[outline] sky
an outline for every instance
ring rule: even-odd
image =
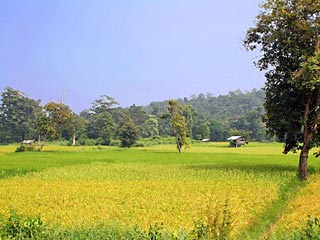
[[[260,54],[247,52],[242,45],[247,30],[254,25],[255,18],[260,12],[259,5],[262,0],[230,0],[226,1],[204,0],[31,0],[27,1],[15,0],[0,0],[0,93],[8,86],[21,91],[31,98],[41,100],[43,104],[52,101],[66,103],[76,112],[90,108],[92,102],[102,95],[107,95],[116,99],[123,108],[135,104],[141,106],[156,101],[188,97],[202,93],[210,93],[216,96],[223,95],[235,90],[249,91],[254,88],[259,89],[263,87],[264,81],[263,74],[252,64]]]

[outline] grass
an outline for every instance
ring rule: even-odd
[[[15,146],[0,146],[0,214],[8,215],[11,208],[26,216],[36,216],[40,214],[44,222],[52,226],[59,226],[66,229],[90,228],[96,226],[116,226],[120,229],[137,227],[144,230],[148,229],[150,225],[162,224],[166,231],[177,231],[182,228],[189,231],[197,219],[205,217],[205,209],[224,203],[228,199],[233,226],[231,237],[238,238],[257,239],[282,234],[282,230],[293,230],[304,223],[302,219],[309,214],[318,215],[317,205],[313,203],[319,196],[319,181],[318,172],[320,165],[318,160],[311,156],[308,167],[315,173],[310,178],[310,183],[304,185],[296,178],[298,155],[293,154],[283,155],[281,144],[272,143],[268,144],[252,143],[241,148],[229,148],[226,143],[206,143],[191,145],[193,146],[179,155],[174,145],[160,145],[141,148],[123,149],[116,147],[84,147],[46,146],[44,152],[13,153]],[[296,206],[303,206],[303,202],[307,197],[307,208]],[[287,221],[291,222],[292,228],[285,227]]]

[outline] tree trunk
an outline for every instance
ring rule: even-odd
[[[75,146],[76,142],[76,131],[74,127],[72,137],[72,146]]]
[[[179,153],[181,153],[181,146],[179,138],[176,136],[176,142]]]
[[[298,173],[301,180],[306,180],[307,178],[307,164],[310,147],[310,143],[312,139],[313,135],[314,132],[317,127],[317,123],[315,122],[312,124],[310,124],[310,118],[309,120],[310,111],[311,95],[309,94],[304,114],[304,119],[303,140],[303,145],[300,154],[298,170]]]
[[[180,154],[181,152],[181,146],[179,138],[177,132],[177,131],[173,126],[173,131],[175,136],[177,148],[179,152]]]
[[[38,151],[41,151],[43,148],[45,144],[45,142],[47,138],[48,134],[48,133],[47,131],[44,137],[42,145],[41,143],[39,150],[38,148]]]
[[[298,171],[300,179],[302,180],[306,180],[307,178],[307,163],[308,159],[309,149],[308,144],[307,146],[305,142],[304,145],[302,149],[300,154],[299,165]]]

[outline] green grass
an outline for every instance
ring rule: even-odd
[[[117,147],[84,147],[46,146],[43,152],[36,152],[14,153],[14,146],[0,146],[0,197],[7,197],[7,201],[12,201],[14,196],[8,197],[13,192],[13,186],[18,183],[21,188],[17,194],[23,191],[27,191],[20,196],[26,198],[26,202],[30,201],[26,194],[32,194],[34,190],[40,202],[45,198],[52,199],[54,195],[50,196],[50,189],[57,189],[57,194],[65,197],[65,201],[77,201],[93,211],[96,206],[93,202],[96,200],[111,205],[119,211],[114,213],[114,218],[93,215],[91,219],[96,219],[97,224],[103,224],[104,219],[118,221],[128,225],[130,229],[135,225],[135,219],[139,219],[143,222],[153,221],[155,217],[177,227],[179,223],[187,228],[193,222],[186,224],[182,221],[190,221],[195,218],[203,217],[203,209],[218,201],[223,202],[226,198],[230,198],[231,210],[234,215],[234,227],[233,238],[262,239],[272,234],[272,228],[285,211],[286,206],[305,185],[296,179],[298,155],[294,154],[282,155],[282,144],[272,143],[267,144],[252,143],[240,148],[229,148],[227,143],[199,143],[186,150],[182,154],[178,154],[174,145],[159,145],[141,148],[122,149]],[[309,162],[310,173],[317,173],[320,168],[320,162],[311,155]],[[132,208],[132,215],[126,215],[125,211],[131,208],[130,198],[135,199],[143,205],[143,210],[136,211],[138,204]],[[109,189],[108,198],[94,190],[101,191],[107,185]],[[48,190],[45,196],[38,196],[37,190],[42,188],[44,192]],[[79,213],[78,218],[82,217],[80,209],[74,208],[73,214]],[[101,212],[108,213],[109,209],[103,204]],[[65,221],[71,221],[70,225],[79,223],[72,221],[72,216]],[[73,199],[67,194],[75,190]],[[12,208],[23,209],[23,206],[13,205]],[[32,214],[31,207],[23,214]],[[183,207],[189,207],[190,217]],[[109,197],[113,199],[118,203],[109,202]],[[54,217],[48,216],[49,223]],[[92,199],[92,194],[96,194],[96,199]],[[57,199],[56,204],[64,204]],[[87,190],[83,190],[82,186],[86,186]],[[45,213],[39,212],[45,218]],[[127,222],[133,221],[132,226]],[[29,184],[34,184],[32,189]],[[62,193],[64,188],[67,193]],[[173,230],[168,226],[167,230]],[[145,215],[140,216],[143,211]]]

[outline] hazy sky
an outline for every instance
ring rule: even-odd
[[[64,103],[69,105],[74,111],[78,112],[91,106],[91,102],[103,95],[114,97],[124,107],[132,105],[146,105],[153,101],[160,101],[172,98],[189,97],[193,94],[210,93],[216,95],[225,94],[235,89],[248,90],[263,87],[264,77],[252,64],[258,54],[249,53],[241,46],[247,29],[254,26],[254,20],[259,11],[260,0],[230,0],[226,1],[210,0],[30,0],[26,1],[16,0],[0,0],[0,92],[8,86],[25,92],[30,98],[41,99],[43,104],[49,101],[60,101],[62,94]]]

